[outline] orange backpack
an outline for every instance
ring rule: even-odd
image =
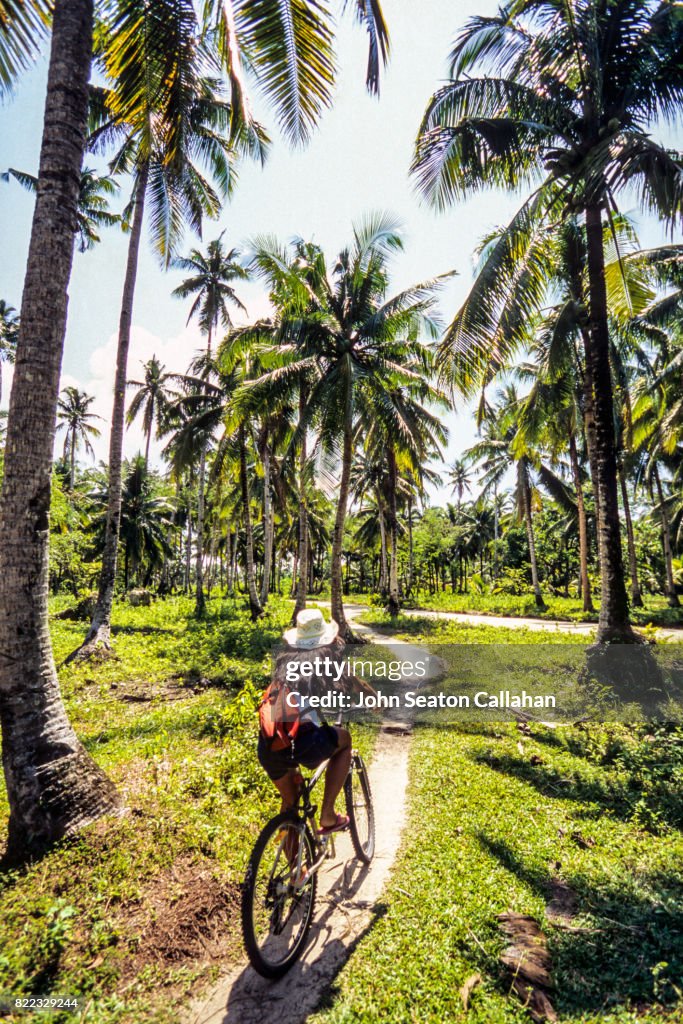
[[[294,692],[286,683],[273,681],[268,686],[259,705],[259,719],[261,732],[265,739],[271,741],[279,739],[284,747],[291,747],[299,729],[300,723],[300,713],[298,707],[293,707],[287,702],[288,695]]]

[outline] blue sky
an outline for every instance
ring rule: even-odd
[[[237,246],[258,233],[272,233],[284,240],[296,234],[315,240],[332,254],[348,242],[351,222],[378,208],[396,214],[404,225],[405,251],[395,259],[392,285],[394,290],[452,269],[459,273],[442,295],[442,313],[449,319],[465,296],[472,279],[473,252],[479,238],[493,226],[507,221],[519,203],[519,195],[492,193],[476,196],[441,217],[421,204],[407,175],[413,141],[426,101],[445,75],[447,54],[455,34],[470,16],[495,13],[495,0],[422,0],[383,0],[392,39],[392,59],[383,80],[380,101],[367,96],[364,87],[366,52],[364,32],[348,18],[341,24],[339,39],[340,74],[335,102],[306,149],[292,151],[276,132],[272,113],[256,98],[255,110],[275,140],[265,169],[244,164],[237,192],[218,222],[206,222],[203,239],[209,240],[225,229],[227,244]],[[96,445],[97,458],[106,458],[119,307],[128,239],[116,230],[108,230],[94,251],[75,255],[62,383],[76,384],[96,396],[95,410],[103,417],[101,440]],[[141,362],[156,354],[171,371],[182,372],[202,340],[195,325],[185,326],[188,307],[170,296],[182,275],[175,271],[162,272],[145,239],[141,256],[128,377],[140,377]],[[0,108],[0,169],[12,166],[35,173],[40,145],[46,71],[45,59],[18,83],[14,98]],[[0,186],[0,220],[4,242],[0,256],[0,296],[19,308],[33,201],[16,183]],[[450,461],[473,441],[476,432],[468,410],[448,415],[450,437],[445,460]],[[268,302],[259,284],[247,284],[238,291],[252,319],[267,312]],[[642,244],[655,244],[662,237],[658,225],[644,220],[641,231]],[[126,437],[125,455],[132,455],[142,445],[141,431],[133,426]],[[128,182],[123,181],[118,209],[125,203]],[[448,492],[442,488],[433,498],[445,501]],[[183,249],[198,243],[189,235]]]

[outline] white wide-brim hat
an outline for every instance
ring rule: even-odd
[[[313,648],[329,644],[337,637],[339,630],[338,624],[333,621],[327,624],[322,613],[319,609],[304,609],[297,615],[296,626],[284,632],[284,640],[291,646],[302,649]]]

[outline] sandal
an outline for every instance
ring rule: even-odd
[[[317,834],[321,836],[327,835],[335,832],[342,831],[348,828],[350,823],[350,818],[346,815],[338,814],[336,816],[336,820],[333,825],[321,827],[317,829]]]

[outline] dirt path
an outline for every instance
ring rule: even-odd
[[[355,945],[383,912],[381,894],[391,872],[406,819],[410,733],[396,730],[396,723],[387,721],[378,738],[369,770],[375,816],[376,848],[372,863],[366,868],[355,857],[348,834],[342,834],[336,841],[336,856],[320,870],[314,919],[303,956],[285,977],[275,982],[262,978],[244,962],[221,979],[207,998],[192,1007],[188,1020],[193,1024],[260,1024],[271,1019],[279,1024],[302,1024],[318,1005],[324,993],[350,955]],[[355,611],[351,609],[348,617],[357,631],[375,642],[390,643],[392,638],[375,636],[369,629],[354,622]]]
[[[472,625],[494,626],[515,629],[525,628],[536,631],[576,633],[582,635],[591,635],[597,628],[597,623],[555,620],[441,611],[421,609],[403,609],[401,614],[412,617],[450,620]],[[683,642],[683,628],[662,628],[658,632],[658,639],[670,642]],[[348,620],[352,620],[368,611],[368,606],[353,604],[345,604],[344,609]],[[318,605],[328,608],[331,603],[319,600]],[[364,628],[354,624],[354,629],[360,631]],[[381,642],[381,638],[377,635],[376,639]]]
[[[379,735],[369,772],[376,818],[376,853],[368,869],[354,857],[348,835],[341,835],[336,843],[336,857],[320,870],[314,920],[303,957],[284,978],[274,982],[262,978],[249,966],[242,964],[221,980],[201,1006],[195,1006],[190,1018],[193,1024],[258,1024],[270,1020],[283,1024],[301,1024],[317,1006],[323,994],[351,953],[355,944],[371,927],[383,909],[380,896],[392,868],[405,820],[408,771],[409,737],[385,731]]]

